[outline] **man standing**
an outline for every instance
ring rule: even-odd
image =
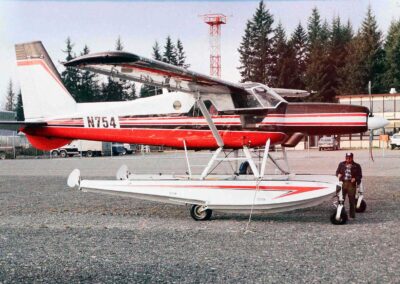
[[[351,219],[355,218],[356,198],[355,200],[356,190],[357,186],[361,183],[362,173],[361,166],[353,161],[353,153],[346,153],[345,160],[339,164],[336,172],[336,176],[343,182],[343,198],[345,199],[347,194],[349,196],[350,214]]]

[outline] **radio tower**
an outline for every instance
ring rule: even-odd
[[[202,16],[205,23],[209,25],[210,29],[209,28],[210,42],[210,75],[214,77],[221,78],[221,50],[220,46],[221,40],[221,24],[226,24],[226,16],[222,14],[207,14]]]

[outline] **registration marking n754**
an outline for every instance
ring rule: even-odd
[[[118,116],[86,116],[84,119],[84,123],[85,127],[90,128],[120,128],[120,124],[119,121]]]

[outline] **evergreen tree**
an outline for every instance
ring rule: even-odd
[[[372,13],[371,7],[369,6],[364,20],[360,29],[350,45],[348,51],[348,59],[346,65],[340,70],[341,74],[347,74],[347,77],[341,77],[343,78],[340,85],[340,89],[342,92],[353,93],[367,93],[368,80],[372,82],[372,93],[383,92],[387,89],[383,85],[384,80],[385,66],[385,54],[382,45],[382,35],[378,28],[375,17]]]
[[[287,56],[288,46],[286,38],[286,33],[280,21],[277,27],[274,32],[274,41],[272,50],[273,58],[273,67],[271,71],[272,75],[272,80],[271,85],[277,87],[282,87],[286,85],[286,81],[283,72],[285,72],[285,57]]]
[[[186,56],[184,51],[182,42],[178,39],[176,45],[176,52],[177,66],[179,66],[184,68],[188,68],[191,66],[188,64],[186,64]]]
[[[66,69],[62,72],[61,77],[64,84],[67,89],[76,100],[78,98],[80,78],[79,77],[79,70],[73,67],[66,67]],[[69,36],[66,40],[66,49],[62,51],[67,54],[66,55],[66,61],[70,61],[76,57],[73,51],[73,47],[74,45],[71,40]]]
[[[273,30],[272,26],[274,21],[272,16],[262,0],[259,5],[252,19],[248,21],[242,43],[239,52],[241,56],[241,65],[239,68],[241,71],[243,81],[249,80],[269,84],[273,81],[274,64],[273,45]]]
[[[163,60],[165,62],[173,65],[177,65],[177,55],[176,48],[171,39],[169,35],[166,40],[166,43],[164,47]]]
[[[23,104],[21,90],[19,90],[17,97],[17,101],[15,109],[17,118],[17,121],[24,121],[25,119],[24,117]]]
[[[8,111],[14,111],[15,107],[15,94],[13,90],[13,83],[11,79],[10,79],[7,90],[6,99],[5,110]]]
[[[119,36],[116,42],[115,49],[115,50],[120,51],[122,51],[124,48],[123,43],[122,45],[121,37]]]
[[[119,78],[108,77],[107,82],[101,84],[101,95],[100,100],[105,101],[120,101],[135,100],[136,96],[135,84],[128,81],[117,79]],[[114,47],[118,51],[122,51],[124,47],[120,37],[119,36]]]
[[[384,48],[386,55],[386,70],[384,78],[385,87],[386,86],[389,88],[395,88],[398,92],[400,89],[400,20],[396,21],[392,21],[391,25],[390,25]]]
[[[160,47],[157,41],[155,41],[155,43],[153,47],[152,46],[153,50],[153,54],[152,55],[153,59],[160,61],[162,61],[162,56],[160,52]]]
[[[296,88],[303,89],[304,87],[304,75],[306,70],[307,50],[307,35],[300,22],[292,35],[289,43],[293,53],[294,57],[294,64],[292,67],[292,80],[291,85]]]
[[[80,71],[79,75],[80,81],[78,88],[78,93],[76,97],[77,102],[93,102],[99,99],[100,94],[100,90],[97,81],[97,76],[96,74],[89,71]],[[87,45],[85,45],[83,50],[80,55],[86,55],[90,53],[90,51]]]
[[[348,22],[347,26],[342,25],[339,15],[332,20],[332,27],[328,53],[329,53],[329,64],[331,65],[329,77],[331,81],[330,83],[333,92],[334,92],[331,96],[332,98],[336,96],[341,94],[339,89],[340,83],[342,80],[341,76],[345,77],[347,74],[341,74],[340,71],[346,64],[348,55],[348,46],[352,38],[353,34],[352,28],[350,22]]]
[[[306,89],[316,92],[305,100],[314,101],[333,101],[334,99],[330,84],[330,68],[332,67],[329,63],[329,59],[328,46],[330,34],[329,24],[325,20],[322,26],[319,12],[315,7],[308,21],[308,49],[306,63],[307,66],[305,72],[304,80]]]
[[[240,59],[241,65],[238,69],[240,70],[241,80],[242,82],[251,81],[255,81],[254,74],[254,53],[252,33],[253,27],[253,22],[249,19],[246,25],[245,32],[244,36],[242,37],[242,41],[238,50],[240,55]]]
[[[142,98],[152,96],[163,93],[161,89],[154,86],[143,84],[142,84],[139,95],[141,99]],[[160,61],[164,61],[163,60],[160,50],[160,47],[157,41],[156,41],[152,48],[153,49],[153,53],[152,55],[153,59]]]
[[[316,7],[312,9],[312,13],[309,19],[308,20],[308,28],[307,26],[308,31],[309,49],[311,49],[317,44],[320,42],[321,30],[321,20],[319,12],[317,8]]]

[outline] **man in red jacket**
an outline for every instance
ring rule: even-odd
[[[346,160],[340,163],[339,164],[336,172],[336,176],[343,182],[343,196],[345,200],[347,194],[349,196],[350,214],[350,218],[355,218],[356,197],[355,199],[357,185],[361,184],[362,174],[362,170],[359,164],[354,162],[353,157],[353,153],[346,153]]]

